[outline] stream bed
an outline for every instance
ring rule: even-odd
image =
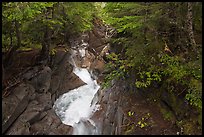
[[[69,125],[73,127],[73,134],[78,135],[93,134],[97,134],[97,131],[94,122],[90,118],[93,114],[99,107],[99,105],[96,105],[96,102],[92,102],[94,96],[99,89],[101,87],[97,84],[96,80],[92,79],[90,74],[87,69],[83,68],[75,67],[73,71],[78,77],[86,83],[86,84],[82,86],[72,90],[64,94],[57,99],[53,107],[56,113],[64,124]]]

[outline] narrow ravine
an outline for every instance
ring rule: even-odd
[[[175,3],[141,2],[130,3],[122,2],[93,2],[89,3],[83,2],[79,3],[69,2],[38,2],[16,3],[8,2],[2,4],[2,101],[2,135],[9,135],[202,135],[202,34],[202,4],[198,2]]]
[[[97,134],[97,131],[94,122],[90,118],[93,114],[99,107],[99,105],[96,105],[96,99],[94,103],[93,100],[94,96],[99,89],[100,87],[97,83],[92,77],[87,68],[83,68],[77,67],[75,62],[73,58],[71,57],[72,59],[72,63],[74,67],[73,71],[80,79],[86,83],[86,84],[82,86],[67,92],[58,98],[55,103],[53,107],[56,113],[64,124],[69,125],[73,127],[73,134],[76,135],[82,135],[87,134],[85,135],[93,134]],[[71,56],[73,56],[77,53],[83,58],[85,55],[85,48],[79,48],[78,52],[76,50],[71,53],[75,54]],[[82,46],[86,44],[82,40]]]
[[[98,109],[99,111],[100,105],[96,103],[98,103],[98,95],[96,94],[100,87],[100,86],[97,82],[97,76],[96,76],[91,72],[93,71],[90,67],[93,62],[90,60],[84,64],[85,57],[86,59],[90,53],[87,48],[91,46],[87,41],[83,39],[87,37],[87,34],[83,34],[82,37],[81,42],[73,44],[71,50],[71,54],[70,58],[69,63],[73,65],[73,73],[75,73],[82,81],[86,83],[86,84],[75,89],[71,90],[64,94],[59,97],[55,102],[53,106],[53,108],[55,111],[57,115],[61,120],[63,124],[72,126],[73,128],[73,135],[96,135],[101,134],[101,128],[96,126],[99,125],[95,123],[91,118]],[[104,32],[103,31],[104,38],[108,38],[111,37],[112,33],[109,34],[108,31],[112,30],[112,28],[107,29],[108,27],[109,26],[104,26],[104,28],[106,28]],[[103,48],[101,52],[105,54],[104,47],[107,48],[107,46],[103,44]],[[91,49],[93,49],[95,53],[96,52],[94,48]],[[97,43],[94,43],[94,47],[95,45]],[[98,39],[97,36],[96,39]]]

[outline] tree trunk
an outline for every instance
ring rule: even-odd
[[[146,5],[145,11],[144,20],[144,24],[148,24],[147,23],[148,15],[148,10],[150,5],[149,2],[145,2],[145,7]],[[144,38],[144,43],[147,47],[148,43],[147,35],[148,31],[148,27],[149,26],[145,25],[143,32]]]
[[[18,21],[15,20],[15,28],[17,41],[17,45],[12,45],[12,40],[13,42],[12,38],[12,34],[10,33],[11,46],[9,50],[5,55],[5,59],[3,60],[4,66],[6,69],[10,64],[11,66],[12,60],[15,54],[17,49],[21,47],[21,38],[20,29],[19,31],[20,26],[18,25],[20,25]]]
[[[49,46],[50,48],[49,43],[49,38],[48,34],[49,36],[48,30],[48,26],[46,26],[43,40],[42,45],[41,53],[40,54],[39,61],[44,64],[48,63],[49,55]]]
[[[5,76],[5,72],[3,64],[2,65],[2,84],[4,82]]]
[[[42,42],[42,47],[39,59],[38,60],[39,62],[45,64],[45,65],[48,63],[49,59],[49,55],[50,41],[50,31],[48,26],[46,23],[44,35]],[[47,17],[49,13],[49,11],[47,11],[46,16],[46,20],[48,20],[48,17]]]
[[[11,48],[13,44],[12,33],[13,32],[10,32],[10,46]]]
[[[20,47],[21,45],[21,35],[19,29],[19,22],[15,20],[15,25],[16,33],[17,43],[17,47]]]
[[[69,43],[69,35],[67,29],[68,28],[67,25],[66,21],[63,22],[64,32],[64,43],[67,43],[65,44]],[[63,5],[62,8],[63,19],[66,20],[66,16],[68,16],[65,11],[65,9]]]
[[[190,2],[187,3],[188,8],[187,15],[187,30],[189,38],[191,44],[193,49],[195,50],[196,44],[194,37],[193,28],[193,20],[192,7],[192,3]]]

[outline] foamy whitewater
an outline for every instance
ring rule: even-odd
[[[95,94],[98,90],[100,87],[95,80],[92,79],[90,74],[87,69],[75,67],[73,71],[77,76],[87,84],[72,90],[67,93],[64,94],[57,99],[53,107],[56,113],[64,124],[74,127],[74,133],[72,134],[89,134],[85,132],[87,131],[83,131],[82,126],[84,129],[85,128],[83,123],[79,121],[89,121],[94,127],[94,122],[89,119],[92,115],[98,108],[99,106],[92,102],[93,99]],[[82,128],[76,128],[77,126],[81,127]]]

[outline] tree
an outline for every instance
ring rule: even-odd
[[[22,38],[26,39],[27,36],[25,35],[22,36],[22,31],[24,31],[25,27],[28,23],[29,22],[30,24],[32,20],[42,12],[45,8],[50,6],[49,4],[45,3],[39,3],[33,2],[35,3],[23,2],[8,2],[10,3],[5,2],[2,4],[3,10],[3,14],[2,12],[3,20],[3,28],[7,23],[12,26],[7,27],[12,29],[9,30],[10,42],[11,43],[8,51],[5,57],[4,63],[6,68],[11,62],[12,60],[12,58],[17,50],[18,49],[22,46]],[[3,31],[3,35],[5,36],[9,36],[7,34],[7,31]],[[16,36],[16,41],[13,41],[13,37],[14,33]]]
[[[188,8],[187,17],[187,31],[189,36],[190,42],[195,52],[196,43],[194,38],[193,27],[193,19],[192,6],[192,2],[188,2],[187,4]]]
[[[160,3],[156,2],[137,2],[133,3],[119,2],[111,2],[106,4],[103,10],[104,13],[102,17],[104,18],[105,22],[113,26],[117,31],[117,36],[111,39],[111,47],[115,47],[116,55],[112,54],[110,59],[118,61],[117,65],[113,64],[108,64],[114,69],[111,73],[107,75],[106,80],[118,79],[118,76],[132,81],[128,83],[134,83],[134,86],[138,88],[146,88],[150,87],[153,88],[155,84],[161,85],[163,84],[166,89],[165,85],[172,84],[175,91],[175,93],[182,89],[182,93],[187,94],[187,90],[178,87],[182,86],[192,89],[191,93],[192,100],[195,100],[195,106],[201,106],[199,102],[203,101],[196,95],[200,95],[202,91],[198,88],[201,82],[201,56],[201,52],[197,53],[195,50],[196,44],[196,40],[194,36],[193,28],[196,30],[197,38],[202,36],[202,24],[201,20],[202,14],[201,10],[202,8],[201,3],[179,2],[175,3],[175,2]],[[189,78],[197,84],[189,84]],[[194,50],[190,50],[190,44]],[[189,100],[191,99],[187,98],[185,99]],[[114,58],[115,55],[117,59]]]
[[[48,60],[50,47],[59,43],[65,44],[69,43],[70,36],[78,34],[92,28],[92,24],[93,14],[95,14],[95,8],[93,3],[88,3],[80,2],[82,3],[74,2],[3,2],[2,5],[3,12],[2,13],[2,32],[3,50],[6,54],[4,61],[5,67],[10,66],[8,65],[12,62],[12,58],[17,50],[23,48],[23,47],[40,48],[42,49],[41,52],[40,60]]]

